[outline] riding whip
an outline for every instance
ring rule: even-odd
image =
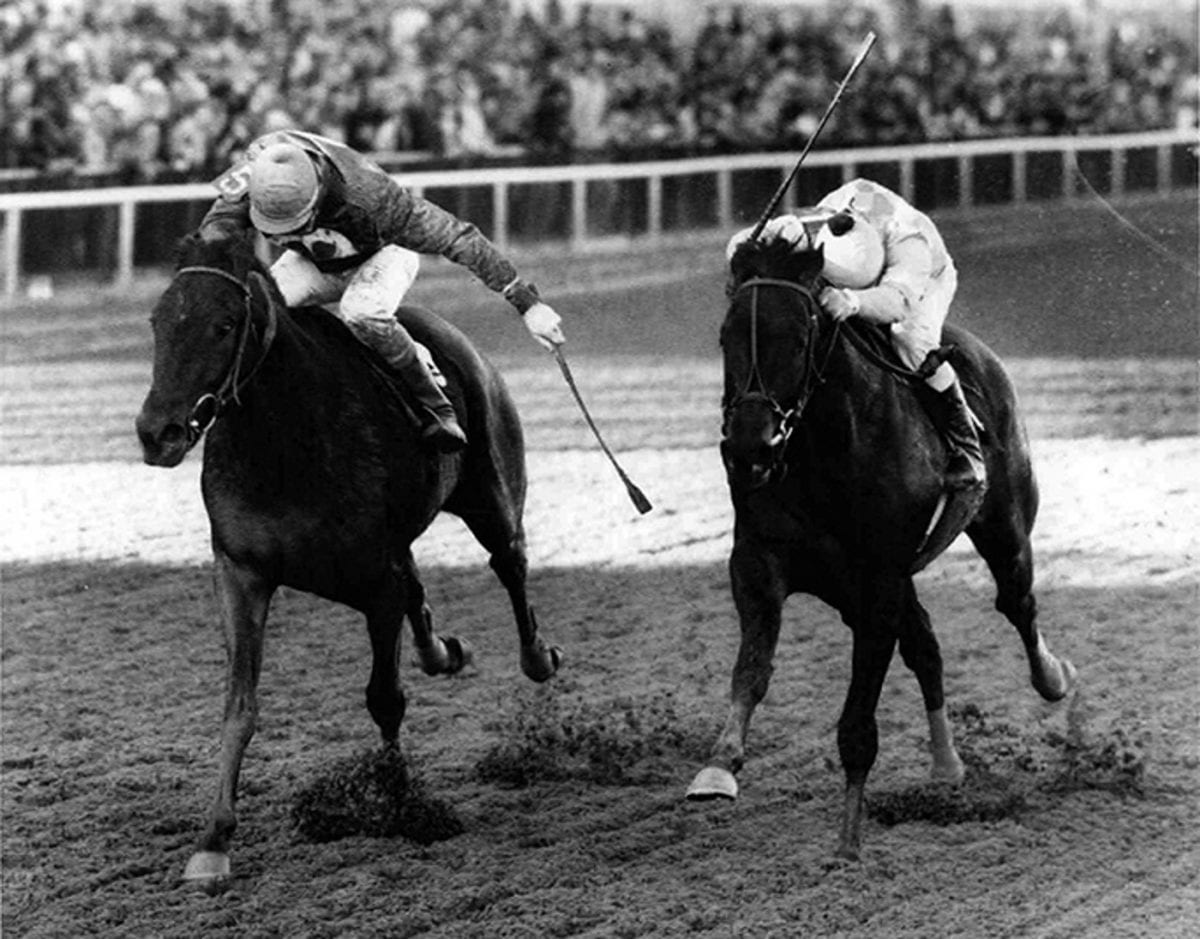
[[[877,37],[872,30],[863,41],[857,54],[845,76],[842,80],[813,133],[809,137],[794,167],[775,193],[759,219],[748,240],[753,241],[757,240],[768,221],[794,180],[813,144],[828,120],[850,81],[867,56]]]
[[[652,505],[644,494],[629,478],[617,461],[603,439],[582,398],[565,357],[560,347],[555,345],[554,354],[561,371],[581,410],[586,421],[603,451],[610,461],[624,484],[631,500],[641,515],[651,511]]]

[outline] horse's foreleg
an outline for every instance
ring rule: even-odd
[[[688,799],[736,798],[738,789],[735,777],[744,763],[746,737],[753,712],[766,694],[773,669],[772,665],[780,629],[782,608],[788,592],[782,564],[775,556],[736,544],[730,559],[731,587],[740,625],[741,639],[732,675],[730,705],[725,723],[711,753],[709,765],[698,774],[687,791]]]
[[[878,732],[875,714],[884,681],[896,644],[902,594],[877,584],[866,595],[861,616],[855,616],[851,624],[853,632],[852,675],[844,707],[838,723],[838,747],[846,781],[845,800],[837,856],[852,860],[859,859],[861,845],[861,828],[866,780],[878,752]]]
[[[1031,684],[1046,701],[1060,701],[1075,687],[1076,671],[1070,662],[1051,653],[1037,627],[1037,601],[1032,591],[1033,575],[1032,552],[1028,537],[1014,519],[1005,517],[999,522],[992,520],[967,530],[968,534],[987,563],[997,586],[995,606],[1016,628],[1021,638],[1029,664]]]
[[[407,559],[402,571],[407,583],[407,606],[406,613],[411,627],[417,658],[422,670],[429,675],[454,674],[460,671],[473,660],[473,651],[469,644],[459,638],[438,636],[433,629],[433,614],[425,601],[426,594],[414,561],[410,555]]]
[[[943,664],[938,643],[926,611],[918,600],[914,586],[910,579],[906,588],[906,599],[899,636],[899,650],[905,663],[917,678],[925,704],[930,734],[930,748],[933,760],[931,775],[934,780],[953,783],[961,782],[964,775],[964,766],[954,747],[952,730],[944,708]]]
[[[184,872],[184,879],[210,883],[230,873],[228,846],[237,824],[235,808],[239,775],[244,752],[255,731],[257,718],[257,689],[261,668],[264,626],[274,587],[252,571],[238,565],[218,551],[215,558],[215,580],[221,606],[227,659],[226,696],[223,721],[217,792],[207,827]]]

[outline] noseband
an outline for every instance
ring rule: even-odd
[[[244,296],[245,314],[239,325],[239,334],[236,352],[228,372],[216,392],[206,392],[200,396],[190,410],[186,427],[188,447],[193,446],[220,415],[230,401],[240,404],[239,394],[249,383],[264,361],[272,345],[277,329],[277,318],[274,305],[268,302],[268,320],[261,346],[259,358],[245,375],[241,374],[249,336],[252,330],[252,296],[248,285],[227,270],[209,266],[185,266],[176,271],[176,278],[184,274],[207,274],[220,277],[236,285]]]
[[[725,407],[724,416],[726,427],[736,411],[747,403],[764,402],[779,422],[779,430],[768,444],[780,460],[792,433],[800,421],[811,397],[819,385],[823,383],[823,374],[837,339],[839,325],[836,321],[828,346],[818,369],[815,338],[817,331],[819,305],[811,290],[805,286],[793,281],[774,278],[751,278],[740,285],[734,293],[735,297],[743,291],[751,290],[751,326],[750,351],[751,367],[744,386]],[[757,328],[759,290],[765,287],[777,287],[797,292],[808,301],[808,315],[814,340],[806,343],[804,373],[804,384],[790,408],[785,408],[767,390],[759,369]]]

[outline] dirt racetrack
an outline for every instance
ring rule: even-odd
[[[962,319],[1008,360],[1025,408],[1044,500],[1034,538],[1042,628],[1051,646],[1079,668],[1080,692],[1058,706],[1043,705],[1029,686],[1015,632],[995,611],[984,565],[961,541],[917,580],[943,646],[948,700],[969,778],[958,794],[926,784],[925,723],[915,679],[897,661],[879,706],[880,754],[869,783],[873,812],[860,865],[833,862],[842,785],[834,729],[849,675],[849,634],[830,611],[809,597],[790,600],[770,693],[753,724],[738,803],[694,806],[681,799],[721,723],[737,632],[725,572],[732,519],[715,449],[719,372],[714,336],[722,305],[719,265],[666,251],[629,259],[527,260],[567,321],[573,366],[601,426],[656,510],[639,518],[582,424],[556,371],[472,284],[432,266],[422,298],[461,305],[458,319],[502,364],[528,428],[532,589],[545,633],[567,651],[561,676],[537,688],[520,676],[506,598],[459,522],[441,519],[416,546],[440,629],[476,645],[477,663],[462,677],[435,680],[409,668],[403,750],[428,792],[452,807],[464,832],[435,843],[360,836],[313,844],[293,824],[296,797],[332,765],[376,745],[363,700],[369,653],[358,615],[292,590],[279,594],[269,624],[259,730],[246,757],[231,881],[214,897],[178,883],[213,790],[223,668],[197,483],[199,454],[171,472],[141,467],[129,427],[148,378],[147,310],[162,282],[7,309],[4,380],[2,725],[3,935],[18,937],[409,937],[1191,937],[1200,927],[1197,500],[1196,280],[1098,212],[1081,214],[1072,232],[1033,211],[951,220],[964,274]],[[1182,257],[1195,259],[1195,204],[1125,206],[1131,222]],[[1053,243],[1055,269],[1034,262]]]

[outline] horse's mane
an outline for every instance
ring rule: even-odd
[[[257,256],[254,236],[249,232],[232,234],[217,238],[203,237],[198,230],[184,237],[177,243],[175,253],[175,267],[190,265],[207,265],[223,268],[243,280],[252,269],[265,274],[265,268]]]
[[[823,251],[820,247],[797,250],[794,245],[780,238],[771,241],[749,240],[739,245],[730,261],[730,272],[726,287],[727,296],[731,297],[742,284],[753,278],[767,278],[791,281],[806,286],[811,286],[819,279],[823,266]]]

